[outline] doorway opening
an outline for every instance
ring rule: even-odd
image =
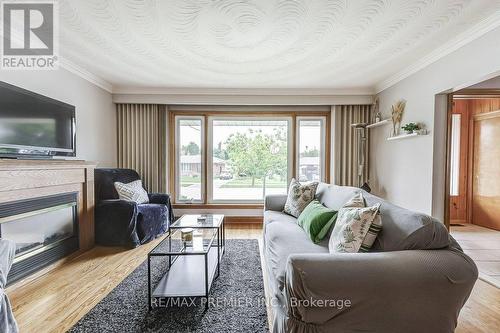
[[[446,196],[446,220],[450,227],[450,231],[463,248],[465,252],[471,256],[479,267],[480,275],[484,280],[500,287],[500,76],[476,85],[452,93],[449,97],[448,122]]]
[[[459,225],[465,223],[478,225],[500,231],[500,94],[488,96],[483,95],[461,94],[453,93],[452,104],[449,117],[449,143],[448,156],[449,170],[448,174],[449,184],[447,191],[449,195],[449,217],[450,225]]]

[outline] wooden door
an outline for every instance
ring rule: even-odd
[[[484,227],[500,230],[500,111],[492,112],[474,115],[473,121],[474,125],[473,154],[472,199],[472,219],[473,223]]]

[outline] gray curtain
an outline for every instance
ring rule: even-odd
[[[7,281],[7,276],[11,268],[14,259],[16,246],[14,241],[0,238],[0,332],[11,333],[17,333],[19,330],[15,319],[13,315],[10,302],[5,292],[5,288]]]
[[[155,192],[166,193],[166,169],[167,139],[166,135],[167,127],[167,110],[165,105],[149,104],[117,104],[118,163],[118,167],[123,168],[128,168],[136,170],[141,177],[145,188],[150,192]]]
[[[360,142],[358,139],[358,131],[353,128],[350,124],[359,123],[371,123],[371,105],[340,105],[335,107],[333,120],[334,122],[335,138],[335,150],[333,163],[335,167],[335,182],[337,185],[350,186],[358,186],[358,145]],[[361,184],[369,181],[369,149],[370,145],[369,138],[369,130],[365,130],[365,136],[366,134],[364,161],[365,159],[364,175],[361,180]]]

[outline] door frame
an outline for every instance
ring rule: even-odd
[[[452,121],[453,103],[455,98],[470,99],[500,98],[500,89],[463,89],[448,94],[446,131],[445,168],[445,187],[444,191],[445,195],[444,202],[444,223],[447,229],[450,230],[450,187],[451,165],[451,131]],[[471,175],[473,167],[473,161],[474,153],[473,149],[474,131],[474,115],[468,114],[469,127],[468,136],[468,152],[466,168],[467,168],[466,172],[467,176],[466,185],[467,196],[466,201],[466,222],[471,224],[472,218],[472,191],[473,183]]]
[[[445,159],[446,163],[445,172],[445,187],[444,191],[445,195],[444,204],[444,223],[447,229],[450,230],[450,186],[451,164],[451,129],[453,105],[454,93],[448,94],[446,129],[446,142]]]

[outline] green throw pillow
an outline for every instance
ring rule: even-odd
[[[314,243],[320,242],[327,234],[332,225],[334,224],[337,217],[337,211],[327,208],[321,204],[318,200],[314,200],[310,203],[309,203],[299,216],[297,222],[305,231],[309,236]]]

